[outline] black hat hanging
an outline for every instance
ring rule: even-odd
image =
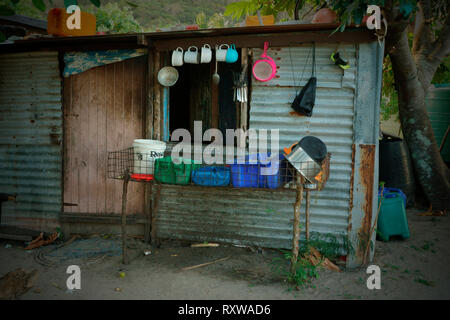
[[[316,63],[315,60],[315,43],[313,43],[312,48],[313,53],[312,56],[312,73],[310,78],[307,83],[303,87],[299,94],[296,93],[296,97],[290,106],[298,113],[310,117],[312,116],[312,113],[315,102],[317,80],[315,76]],[[306,68],[307,63],[309,59],[309,52],[305,66]],[[296,88],[295,80],[294,76],[294,85]],[[303,77],[303,73],[305,69],[304,69],[302,73],[302,79]],[[292,56],[291,58],[291,64],[292,62]]]

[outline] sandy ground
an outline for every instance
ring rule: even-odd
[[[23,295],[20,299],[220,299],[417,299],[450,299],[450,217],[428,217],[418,216],[418,210],[408,210],[411,238],[406,240],[393,240],[387,243],[377,241],[375,257],[373,263],[379,266],[382,272],[380,290],[369,290],[366,286],[367,275],[365,268],[339,273],[323,270],[310,286],[298,291],[289,286],[277,275],[270,271],[270,263],[274,257],[279,257],[280,253],[274,250],[252,250],[230,246],[221,246],[217,248],[191,248],[182,243],[174,241],[165,241],[159,249],[147,256],[140,256],[124,267],[121,263],[120,257],[107,257],[100,262],[88,265],[81,265],[81,290],[68,290],[66,286],[66,269],[69,263],[46,267],[37,263],[33,257],[36,252],[23,250],[22,243],[2,240],[0,244],[0,277],[8,272],[21,267],[28,271],[38,269],[39,276],[33,288]],[[225,257],[231,257],[225,261],[190,271],[179,271],[183,268]],[[125,272],[125,277],[118,277],[121,271]],[[5,248],[8,243],[11,247]]]

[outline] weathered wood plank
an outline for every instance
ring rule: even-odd
[[[87,187],[88,195],[87,212],[97,212],[97,197],[99,186],[97,177],[98,167],[98,158],[97,160],[98,146],[97,140],[98,136],[98,107],[97,86],[96,71],[95,68],[85,72],[88,79],[89,87],[87,88],[89,100],[88,104],[84,106],[85,111],[88,115],[87,123],[88,127],[88,137],[85,143],[87,146],[86,152],[88,181]]]
[[[106,184],[108,183],[107,178],[107,151],[106,147],[107,141],[107,110],[108,112],[106,101],[106,67],[102,67],[100,68],[96,68],[97,84],[97,94],[98,98],[97,109],[97,121],[98,125],[97,130],[98,130],[97,141],[97,167],[98,169],[96,175],[98,183],[98,190],[95,213],[102,213],[106,212]]]
[[[88,188],[89,184],[89,148],[88,144],[90,139],[89,132],[89,112],[90,96],[89,92],[90,90],[89,73],[85,72],[79,74],[80,86],[80,111],[79,118],[80,120],[78,129],[79,129],[78,133],[74,136],[74,139],[79,141],[79,156],[78,160],[79,188],[78,186],[79,194],[79,199],[78,207],[80,211],[89,212],[89,192]]]
[[[114,63],[115,69],[114,80],[114,114],[115,118],[114,123],[114,129],[112,133],[109,137],[113,139],[114,150],[119,150],[123,149],[124,145],[124,135],[126,128],[124,114],[124,62]],[[114,212],[121,212],[121,202],[116,199],[120,199],[122,191],[122,184],[118,181],[114,181]]]
[[[63,174],[63,187],[64,191],[63,198],[63,202],[72,203],[72,189],[69,183],[71,180],[70,176],[71,172],[69,169],[71,169],[72,163],[73,158],[68,156],[71,152],[71,129],[70,127],[72,123],[71,119],[72,109],[72,82],[70,77],[64,79],[63,84],[63,102],[64,126],[63,161],[64,165]],[[70,207],[65,208],[67,211],[72,212],[72,207],[68,206]]]
[[[105,85],[106,95],[105,99],[107,116],[106,119],[106,151],[113,151],[117,150],[118,146],[116,144],[115,139],[113,139],[115,130],[117,130],[115,123],[115,115],[114,111],[115,99],[114,89],[115,83],[115,64],[105,65],[106,72],[105,77]],[[115,209],[114,203],[116,202],[117,196],[115,193],[116,186],[119,182],[114,180],[108,179],[106,183],[106,212],[110,212],[119,213]]]
[[[159,82],[157,80],[157,73],[160,68],[160,53],[156,52],[154,55],[154,71],[155,69],[154,76],[153,85],[154,89],[153,118],[153,138],[160,141],[161,135],[161,90]]]

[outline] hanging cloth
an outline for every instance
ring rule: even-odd
[[[291,106],[296,112],[306,116],[311,117],[315,101],[317,82],[315,75],[316,64],[315,59],[315,44],[314,42],[312,48],[313,52],[312,57],[312,73],[310,78],[306,84],[299,93],[294,100]]]
[[[147,53],[146,49],[126,49],[124,50],[112,50],[77,52],[66,52],[64,55],[64,61],[65,65],[64,69],[63,76],[66,77],[84,72],[92,68],[108,64],[119,62],[124,60],[141,56],[145,55]]]

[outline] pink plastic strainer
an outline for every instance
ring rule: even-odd
[[[255,78],[259,81],[265,82],[270,80],[275,77],[276,71],[276,65],[273,59],[267,55],[267,52],[269,45],[268,41],[264,42],[264,51],[260,58],[254,63],[252,71]]]

